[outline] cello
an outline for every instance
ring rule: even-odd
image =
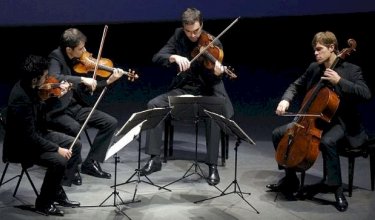
[[[335,114],[340,102],[340,97],[328,86],[326,81],[320,79],[318,83],[307,92],[302,102],[302,106],[287,131],[278,144],[275,156],[277,163],[281,166],[287,168],[293,168],[299,171],[304,171],[310,168],[316,160],[319,154],[319,147],[322,134],[322,130],[318,125],[318,119],[326,123],[330,123]],[[356,41],[353,39],[349,39],[347,43],[351,47],[342,49],[329,69],[334,69],[340,60],[342,60],[353,51],[355,51],[356,45]]]

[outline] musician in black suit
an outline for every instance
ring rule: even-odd
[[[176,68],[180,73],[173,81],[169,91],[154,98],[148,102],[147,108],[164,107],[169,106],[168,100],[168,96],[174,96],[187,94],[220,97],[225,100],[224,109],[226,117],[231,118],[234,113],[233,107],[229,97],[225,89],[222,79],[225,69],[220,62],[215,62],[212,69],[209,69],[200,62],[189,62],[193,58],[192,51],[198,47],[198,41],[203,32],[206,36],[210,35],[203,29],[203,19],[202,14],[197,8],[187,8],[182,14],[182,27],[177,28],[166,44],[154,55],[152,61],[155,63],[165,67]],[[208,184],[215,185],[219,183],[220,179],[217,167],[217,163],[219,148],[220,130],[217,124],[213,120],[209,119],[205,121],[206,129],[207,157],[206,162],[209,168],[209,174],[207,178]],[[141,175],[148,174],[161,170],[160,152],[162,136],[162,129],[159,124],[157,128],[147,130],[146,143],[146,153],[152,156],[141,170]],[[215,40],[214,45],[221,49],[222,46],[219,40]]]
[[[30,55],[25,61],[22,73],[21,80],[16,83],[11,91],[8,102],[5,134],[3,148],[3,156],[6,161],[17,162],[21,163],[27,167],[36,164],[47,167],[43,183],[40,190],[40,193],[36,200],[35,205],[37,211],[45,215],[56,215],[63,216],[64,212],[57,208],[54,203],[56,202],[61,205],[71,207],[80,205],[79,203],[68,199],[61,184],[64,176],[71,180],[80,159],[81,144],[78,140],[73,146],[72,149],[68,149],[72,143],[74,138],[65,134],[48,130],[46,125],[45,106],[44,102],[38,94],[38,89],[44,82],[47,76],[48,70],[48,59],[38,56]]]
[[[316,62],[311,63],[303,75],[302,75],[288,87],[276,109],[276,114],[283,115],[289,107],[291,101],[298,95],[304,95],[314,87],[320,80],[334,92],[338,95],[339,99],[338,107],[333,117],[329,123],[316,123],[322,131],[320,142],[320,147],[325,165],[326,175],[322,181],[312,186],[306,187],[307,196],[310,197],[319,192],[334,192],[336,203],[335,201],[336,208],[340,211],[345,211],[349,206],[343,193],[340,163],[338,151],[340,141],[347,139],[355,147],[359,146],[366,141],[367,135],[361,122],[361,118],[357,109],[358,103],[371,98],[371,93],[363,77],[361,68],[338,57],[338,42],[335,35],[331,32],[327,31],[318,33],[313,37],[312,46],[315,52]],[[266,186],[272,191],[279,191],[289,193],[296,192],[299,187],[299,181],[293,168],[285,168],[285,176],[276,184],[270,184]],[[298,125],[292,123],[273,129],[272,138],[275,149],[277,149],[279,143],[289,127]],[[335,61],[339,62],[334,66]]]
[[[88,117],[93,108],[87,104],[87,100],[82,99],[85,94],[100,91],[105,87],[113,83],[123,75],[124,71],[118,68],[114,68],[113,72],[107,79],[97,80],[87,75],[79,75],[74,71],[74,67],[82,56],[86,51],[85,45],[87,38],[82,32],[75,28],[69,28],[62,33],[59,47],[52,51],[49,56],[50,60],[49,73],[54,76],[60,81],[67,81],[73,84],[73,88],[65,95],[58,99],[50,99],[48,103],[48,119],[50,128],[63,132],[72,136],[77,136],[83,124]],[[117,127],[118,122],[116,118],[102,111],[95,109],[88,121],[87,126],[98,129],[90,150],[81,167],[81,172],[90,175],[101,178],[111,178],[111,174],[102,170],[100,163],[104,162],[104,159],[109,146],[110,146],[113,135]],[[82,184],[78,169],[76,173],[77,178],[74,184],[78,185]]]

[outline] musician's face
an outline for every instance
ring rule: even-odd
[[[67,50],[67,54],[70,59],[76,58],[80,58],[86,50],[85,46],[85,42],[82,42],[82,41],[78,44],[79,45],[73,48],[67,47],[66,52]]]
[[[198,40],[202,32],[202,27],[204,26],[200,24],[199,21],[196,21],[194,24],[184,25],[183,28],[186,35],[190,40],[190,41],[195,42]]]
[[[331,56],[334,52],[334,47],[333,45],[329,45],[328,47],[322,44],[318,43],[317,43],[314,49],[315,52],[314,52],[316,60],[319,64],[330,61],[330,58]]]

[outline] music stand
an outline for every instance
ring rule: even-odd
[[[131,218],[123,212],[119,207],[119,204],[117,204],[116,199],[118,197],[122,203],[120,204],[124,204],[133,203],[134,201],[134,197],[131,202],[127,202],[125,203],[123,199],[120,197],[116,187],[117,179],[117,164],[119,161],[119,156],[117,155],[118,151],[119,151],[137,137],[141,131],[142,124],[146,122],[146,120],[144,120],[132,128],[120,139],[114,144],[110,147],[106,154],[105,161],[109,158],[114,155],[115,162],[114,189],[112,193],[101,203],[97,206],[79,206],[82,207],[105,207],[112,206],[116,207],[119,211],[129,219]],[[114,196],[114,198],[113,205],[102,205],[112,196]]]
[[[235,167],[234,180],[226,187],[224,191],[223,192],[222,190],[220,195],[205,199],[193,202],[197,203],[208,200],[236,193],[239,196],[250,206],[259,214],[259,211],[254,208],[244,197],[244,193],[245,194],[251,195],[251,193],[246,193],[241,191],[240,187],[237,180],[237,156],[238,148],[242,140],[254,145],[255,145],[255,143],[233,120],[228,119],[223,116],[210,111],[204,110],[205,113],[215,121],[226,134],[235,136],[237,139],[236,144],[234,149],[235,151]],[[232,184],[233,186],[234,184],[234,189],[232,192],[226,193],[226,192]]]
[[[171,111],[171,117],[180,120],[184,118],[189,118],[194,121],[195,129],[195,157],[194,161],[182,177],[163,186],[165,187],[168,186],[179,181],[195,174],[203,178],[207,178],[204,175],[202,170],[198,163],[198,125],[199,121],[203,118],[207,118],[207,114],[203,110],[208,110],[223,114],[224,110],[224,98],[220,97],[208,96],[200,96],[184,95],[179,96],[168,96],[169,101],[169,105],[173,107]],[[193,172],[189,173],[193,168]]]
[[[141,130],[138,137],[138,163],[137,168],[133,174],[123,183],[112,186],[110,187],[114,187],[134,182],[136,182],[135,190],[134,192],[132,201],[135,202],[141,201],[139,200],[135,201],[135,197],[137,192],[138,184],[142,182],[159,188],[160,189],[164,189],[168,191],[172,191],[164,187],[154,184],[145,173],[144,176],[148,181],[148,182],[140,179],[140,174],[141,170],[140,166],[141,150],[141,132],[145,130],[150,129],[155,127],[168,115],[172,108],[170,107],[166,107],[164,108],[158,108],[148,109],[144,111],[133,113],[129,119],[123,126],[115,135],[116,136],[122,133],[125,133],[136,125],[143,121],[146,121],[141,125]],[[131,180],[134,176],[138,176],[136,180]]]

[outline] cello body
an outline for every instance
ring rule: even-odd
[[[310,168],[316,160],[319,154],[320,141],[322,136],[322,123],[330,123],[336,112],[339,106],[340,100],[339,96],[325,82],[321,80],[311,89],[306,94],[302,103],[302,107],[282,138],[279,143],[276,150],[275,159],[280,166],[287,168],[292,168],[298,171],[304,171]],[[342,49],[329,69],[334,69],[337,63],[342,60],[353,51],[354,51],[357,45],[355,39],[348,39],[349,48]]]
[[[339,105],[340,100],[337,94],[328,87],[322,87],[321,83],[320,83],[309,91],[305,97],[302,104],[302,109],[299,113],[303,114],[320,115],[318,116],[297,116],[294,120],[284,136],[282,138],[278,145],[275,158],[279,165],[288,168],[293,168],[300,171],[309,169],[315,162],[319,154],[319,147],[322,134],[322,130],[319,126],[319,120],[329,123],[333,117]]]

